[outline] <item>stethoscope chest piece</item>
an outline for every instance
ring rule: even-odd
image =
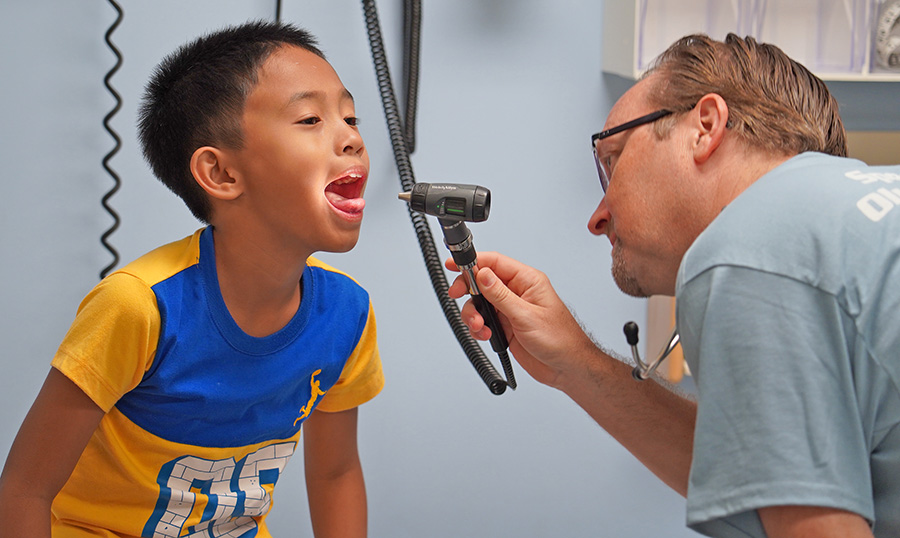
[[[636,367],[632,371],[632,375],[635,380],[642,381],[648,379],[658,367],[661,363],[674,349],[678,345],[680,338],[677,329],[673,329],[672,333],[665,347],[656,359],[651,363],[645,363],[641,358],[637,345],[639,340],[638,335],[639,330],[637,323],[630,321],[624,325],[623,330],[626,340],[630,347]]]

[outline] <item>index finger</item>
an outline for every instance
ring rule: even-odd
[[[533,268],[508,256],[492,251],[479,252],[477,258],[477,265],[482,268],[485,267],[490,268],[502,281],[507,282],[523,272],[534,271]]]

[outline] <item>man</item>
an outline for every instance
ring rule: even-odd
[[[688,526],[710,536],[900,536],[900,330],[900,209],[900,190],[889,185],[900,180],[900,167],[873,168],[845,157],[846,143],[837,105],[822,82],[775,47],[730,35],[722,43],[697,34],[678,40],[612,108],[604,131],[591,138],[605,195],[588,223],[591,233],[607,235],[612,244],[613,276],[621,289],[634,296],[676,295],[677,323],[685,356],[698,384],[696,403],[653,381],[635,382],[629,367],[590,341],[541,272],[498,254],[481,253],[478,286],[500,313],[514,357],[536,380],[564,391],[669,486],[688,498]],[[462,314],[475,337],[488,338],[490,331],[469,301]],[[450,295],[461,298],[466,286],[457,278]]]

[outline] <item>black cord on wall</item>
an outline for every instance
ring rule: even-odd
[[[421,0],[404,0],[403,18],[404,22],[404,51],[403,64],[405,99],[405,116],[403,120],[403,132],[407,151],[411,154],[415,151],[416,141],[416,119],[418,95],[420,56],[421,41],[420,37],[421,19]]]
[[[494,395],[503,394],[509,384],[501,377],[461,319],[461,315],[457,304],[447,293],[449,286],[442,264],[442,256],[438,253],[430,227],[423,213],[414,211],[408,206],[408,210],[419,242],[423,257],[433,288],[450,327],[474,368]],[[409,154],[406,145],[407,141],[388,66],[375,0],[362,0],[368,37],[386,121],[401,185],[403,191],[410,191],[416,183]],[[511,370],[506,374],[512,381]],[[407,117],[406,124],[410,124],[412,120]],[[407,20],[415,21],[415,17]]]
[[[104,78],[104,85],[114,98],[116,102],[113,108],[103,119],[103,125],[115,141],[115,145],[105,156],[102,161],[103,167],[112,178],[115,185],[102,197],[101,204],[112,217],[114,222],[102,235],[100,240],[102,244],[113,256],[113,261],[100,271],[100,279],[104,278],[118,263],[120,257],[117,251],[108,241],[109,236],[116,231],[120,223],[119,214],[108,204],[109,200],[120,188],[121,180],[114,170],[109,166],[109,161],[119,150],[121,146],[121,139],[109,123],[111,119],[121,108],[122,100],[120,94],[109,84],[112,77],[122,65],[122,56],[111,40],[111,35],[122,21],[123,11],[115,0],[108,0],[117,13],[117,17],[105,34],[105,41],[116,57],[116,63],[109,71]]]

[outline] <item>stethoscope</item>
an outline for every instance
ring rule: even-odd
[[[627,342],[631,348],[632,355],[636,365],[632,372],[634,379],[641,381],[648,379],[658,367],[663,360],[670,354],[679,343],[680,339],[677,329],[673,329],[672,333],[665,347],[659,355],[652,363],[648,364],[642,361],[639,351],[637,347],[638,341],[638,326],[634,321],[629,321],[623,328]]]

